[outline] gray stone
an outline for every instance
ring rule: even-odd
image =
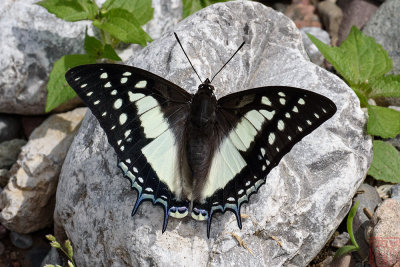
[[[33,242],[32,238],[30,235],[20,234],[16,232],[12,231],[11,231],[9,235],[10,239],[12,244],[18,248],[25,249],[29,248],[32,246]]]
[[[0,47],[0,82],[2,85],[2,96],[0,99],[0,112],[8,113],[29,114],[43,114],[47,92],[45,88],[47,83],[48,75],[53,67],[53,63],[64,55],[83,53],[84,28],[90,24],[87,22],[76,22],[72,23],[64,21],[47,12],[47,10],[35,4],[36,0],[5,0],[0,2],[0,10],[2,10],[2,15],[0,18],[0,40],[2,40]]]
[[[336,45],[338,40],[339,33],[339,29],[342,21],[343,16],[343,12],[342,11],[335,3],[335,1],[329,0],[324,0],[326,1],[319,2],[317,5],[317,10],[320,17],[325,28],[329,33],[330,36],[332,40],[332,45]]]
[[[194,262],[198,266],[214,265],[275,266],[304,266],[314,258],[346,215],[350,207],[352,197],[366,175],[372,156],[372,146],[370,137],[364,135],[366,118],[354,93],[341,79],[310,62],[302,45],[301,34],[287,17],[257,2],[240,2],[232,1],[211,6],[185,19],[174,28],[200,76],[204,79],[217,71],[244,39],[247,43],[213,82],[218,97],[248,88],[272,85],[284,85],[305,88],[327,96],[335,102],[338,108],[337,114],[297,144],[269,174],[265,185],[250,199],[250,203],[242,206],[243,229],[239,231],[232,213],[214,216],[210,239],[206,235],[206,224],[187,218],[180,220],[171,218],[165,233],[161,234],[163,210],[148,202],[144,203],[134,217],[130,216],[137,194],[131,190],[128,182],[117,167],[117,158],[97,120],[88,112],[64,162],[56,194],[55,226],[57,237],[66,235],[74,245],[77,266],[96,265],[126,265],[191,266]],[[147,70],[167,79],[192,93],[197,90],[199,82],[171,32],[151,43],[127,63]],[[238,246],[235,234],[245,243],[248,249]]]
[[[16,116],[12,116],[3,114],[0,114],[0,143],[4,141],[6,141],[17,138],[21,135],[20,131],[21,129],[21,125],[20,121]]]
[[[400,73],[400,38],[399,40],[400,32],[400,20],[398,19],[398,15],[400,12],[400,1],[396,0],[388,0],[384,2],[370,19],[363,29],[363,33],[372,37],[387,51],[389,56],[393,61],[393,69],[390,73],[396,74]],[[400,103],[397,102],[398,106]]]
[[[312,35],[321,41],[328,45],[330,45],[330,41],[329,34],[325,31],[320,28],[314,27],[305,27],[300,29],[302,36],[303,44],[307,53],[310,58],[311,62],[312,62],[320,66],[323,66],[324,61],[324,57],[318,49],[307,36],[306,33],[308,33]]]
[[[338,0],[337,5],[342,9],[343,13],[343,17],[342,22],[339,29],[339,41],[338,45],[344,40],[346,39],[349,33],[352,26],[355,26],[360,29],[366,24],[371,17],[376,11],[378,7],[376,2],[367,0]]]
[[[44,266],[47,264],[55,265],[57,264],[61,266],[63,266],[63,262],[60,257],[58,250],[56,248],[52,247],[47,254],[40,265],[40,266]]]
[[[400,197],[400,183],[398,184],[397,184],[391,187],[390,194],[390,195],[392,198],[396,197]]]
[[[53,115],[48,118],[37,128],[32,133],[29,141],[23,148],[18,159],[17,163],[13,166],[12,175],[9,182],[0,195],[0,222],[9,229],[21,233],[29,233],[43,228],[52,224],[56,188],[61,167],[74,136],[86,111],[86,108],[78,108],[72,111]]]
[[[369,248],[368,240],[364,238],[366,229],[369,224],[369,218],[365,214],[363,210],[366,208],[373,214],[376,208],[382,201],[376,189],[368,184],[363,183],[358,190],[360,193],[354,199],[354,203],[359,202],[358,208],[353,220],[353,230],[356,240],[360,247],[360,251],[357,252],[364,258],[368,256]]]
[[[20,152],[22,147],[26,144],[27,140],[17,139],[12,139],[14,140],[7,141],[0,143],[0,168],[8,168],[15,163]]]
[[[331,245],[332,247],[336,248],[340,248],[346,245],[350,239],[350,235],[346,232],[344,232],[337,236],[336,236]]]
[[[0,81],[2,92],[0,100],[0,112],[23,114],[44,114],[45,102],[47,94],[46,87],[48,76],[53,67],[54,62],[66,54],[77,54],[84,53],[83,43],[85,28],[88,27],[89,33],[93,35],[92,27],[90,21],[69,22],[59,19],[45,9],[35,4],[38,0],[2,0],[0,4],[1,15],[0,20],[0,40],[2,40],[0,47]],[[153,38],[159,37],[162,31],[170,28],[180,19],[181,5],[179,0],[153,0],[155,18],[145,27]],[[120,51],[122,58],[129,58],[133,52],[141,49],[137,44]],[[69,110],[80,103],[74,99],[56,110],[60,111]],[[99,1],[100,4],[105,1]]]

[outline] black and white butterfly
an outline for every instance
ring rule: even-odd
[[[270,86],[251,89],[227,95],[217,100],[214,94],[214,88],[208,78],[200,84],[197,92],[193,95],[174,84],[150,72],[130,66],[113,64],[93,64],[75,67],[66,73],[66,80],[91,110],[104,130],[110,143],[118,156],[118,165],[137,193],[137,200],[132,212],[133,216],[143,201],[149,201],[164,208],[164,219],[162,231],[166,230],[169,217],[182,218],[190,213],[195,220],[207,220],[207,236],[209,237],[212,217],[216,213],[229,210],[235,214],[239,228],[242,228],[240,210],[242,204],[248,202],[250,195],[257,192],[271,170],[294,145],[336,113],[336,105],[324,96],[298,88],[282,86]]]

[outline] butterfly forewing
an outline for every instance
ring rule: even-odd
[[[204,203],[194,203],[192,217],[201,217],[208,222],[208,235],[210,230],[211,219],[214,213],[229,210],[235,213],[240,228],[241,228],[240,207],[243,203],[248,202],[250,195],[258,191],[261,185],[265,183],[265,178],[272,168],[276,166],[284,155],[290,151],[293,146],[305,136],[313,131],[336,112],[336,107],[332,101],[325,97],[315,93],[297,88],[275,86],[277,87],[265,87],[248,90],[228,95],[218,100],[217,121],[216,131],[221,138],[218,148],[214,156],[203,193]]]
[[[118,155],[119,161],[118,165],[131,183],[132,188],[137,189],[138,197],[132,213],[134,215],[141,203],[147,200],[160,205],[164,208],[164,219],[163,230],[165,230],[169,216],[182,217],[186,215],[189,207],[189,203],[176,200],[176,195],[180,194],[179,182],[180,178],[178,154],[181,147],[177,141],[182,139],[184,127],[189,112],[191,95],[177,86],[155,75],[143,70],[128,66],[112,64],[94,64],[76,67],[67,72],[66,77],[67,81],[92,111],[107,135],[108,140]]]

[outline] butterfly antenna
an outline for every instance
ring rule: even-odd
[[[200,77],[194,67],[186,53],[176,33],[174,32],[175,37],[177,40],[177,41],[179,44],[185,55],[194,71],[198,77],[201,83],[203,83]]]
[[[221,68],[213,77],[211,80],[212,83],[213,80],[221,71],[230,61],[243,46],[245,43],[246,42],[243,42],[236,51],[231,57]]]

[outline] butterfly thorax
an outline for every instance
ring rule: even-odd
[[[217,101],[213,91],[214,89],[207,78],[207,80],[199,86],[197,93],[193,96],[188,124],[186,150],[187,160],[192,174],[193,192],[201,192],[201,189],[204,185],[205,178],[208,172],[214,148],[213,144],[215,139],[214,125],[215,121]],[[199,197],[196,194],[192,196],[193,200]],[[209,145],[203,145],[205,144],[211,144]]]

